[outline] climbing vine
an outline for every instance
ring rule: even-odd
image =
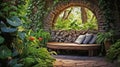
[[[104,22],[105,26],[105,28],[103,28],[107,31],[115,29],[114,28],[114,19],[113,12],[112,12],[114,8],[112,7],[115,5],[111,4],[114,2],[111,0],[112,1],[103,0],[99,0],[99,5],[100,7],[103,12],[105,20],[105,24]]]
[[[38,30],[44,27],[42,26],[44,25],[42,25],[44,21],[45,18],[49,12],[49,11],[53,9],[53,5],[54,6],[59,2],[65,1],[63,2],[69,1],[67,0],[31,0],[31,5],[29,7],[30,12],[28,14],[29,19],[30,18],[32,23],[29,25],[31,25],[30,28],[37,31]]]

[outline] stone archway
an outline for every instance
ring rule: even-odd
[[[104,22],[104,16],[98,5],[91,2],[92,1],[84,0],[69,0],[68,2],[64,2],[58,3],[50,13],[49,13],[44,22],[44,29],[48,31],[50,31],[54,25],[54,24],[56,20],[56,19],[61,12],[70,7],[75,6],[80,6],[85,7],[92,11],[95,15],[97,19],[98,23],[98,29],[100,32],[104,32],[105,31],[104,28],[104,24],[105,20]]]

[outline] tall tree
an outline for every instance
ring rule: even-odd
[[[82,23],[88,22],[87,21],[87,13],[84,7],[81,7],[81,15]]]
[[[69,11],[65,10],[64,13],[62,20],[63,19],[65,20],[68,19],[69,16],[73,9],[72,7]]]

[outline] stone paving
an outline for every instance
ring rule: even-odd
[[[101,57],[94,57],[80,56],[70,56],[62,55],[53,56],[57,59],[56,60],[54,63],[54,67],[120,67],[118,63],[111,63],[106,61],[105,58]]]

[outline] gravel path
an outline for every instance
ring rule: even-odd
[[[111,63],[106,61],[104,57],[95,57],[81,56],[72,56],[62,55],[53,56],[56,58],[56,62],[54,63],[54,67],[116,67],[120,67],[120,66],[118,66],[118,63]]]

